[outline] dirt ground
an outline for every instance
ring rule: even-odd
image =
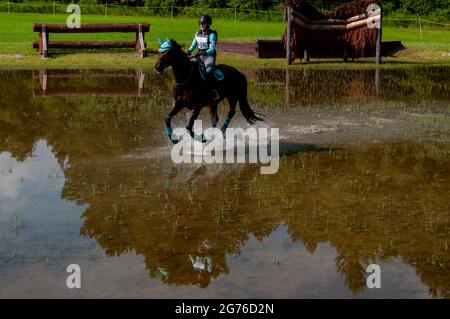
[[[255,44],[254,42],[246,42],[230,41],[226,41],[224,42],[218,42],[217,45],[218,50],[222,52],[233,53],[248,56],[252,56],[256,57],[257,53],[256,49]]]

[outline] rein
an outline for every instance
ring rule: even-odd
[[[186,85],[184,84],[188,83],[192,76],[194,67],[192,63],[190,61],[189,63],[191,67],[191,70],[189,75],[186,80],[181,83],[178,83],[175,78],[175,81],[176,85],[181,86]]]

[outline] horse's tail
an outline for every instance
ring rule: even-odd
[[[253,111],[250,106],[247,99],[247,81],[246,76],[242,74],[243,81],[242,85],[242,89],[241,93],[239,97],[239,106],[242,113],[245,118],[249,124],[253,124],[257,121],[265,121],[259,116],[264,116],[264,115]]]

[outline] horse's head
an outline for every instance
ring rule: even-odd
[[[157,61],[155,65],[155,68],[158,73],[162,73],[166,68],[173,65],[175,59],[180,58],[182,51],[180,45],[174,40],[168,38],[165,42],[160,38],[158,36],[158,42],[159,40],[160,47],[158,51],[159,52]]]

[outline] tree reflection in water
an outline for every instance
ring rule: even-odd
[[[238,254],[251,235],[260,240],[268,236],[280,225],[285,225],[292,240],[303,243],[312,255],[320,243],[327,242],[337,250],[336,271],[344,277],[347,288],[354,293],[361,293],[365,286],[366,264],[398,258],[412,266],[433,297],[449,297],[450,281],[450,255],[448,249],[450,234],[448,193],[450,172],[449,145],[441,142],[393,142],[365,144],[350,144],[334,147],[297,144],[281,145],[282,157],[278,174],[268,176],[260,175],[258,165],[174,165],[171,161],[160,121],[165,113],[167,83],[150,80],[152,84],[151,91],[146,91],[151,100],[83,97],[38,99],[34,100],[22,90],[10,90],[1,97],[0,151],[10,151],[16,159],[23,160],[31,154],[34,143],[39,139],[46,139],[64,170],[66,180],[62,195],[64,199],[89,206],[82,215],[81,234],[96,239],[108,256],[116,256],[131,252],[143,256],[149,275],[169,285],[194,285],[206,288],[214,278],[231,271],[227,264],[227,256]],[[30,93],[34,86],[19,77],[18,86]],[[67,157],[70,165],[62,165]]]

